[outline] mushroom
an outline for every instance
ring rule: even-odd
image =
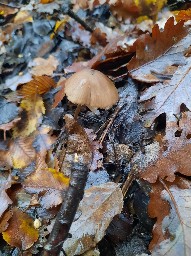
[[[66,81],[65,86],[65,93],[68,99],[73,103],[78,105],[78,106],[75,112],[75,119],[79,112],[82,105],[84,105],[91,109],[95,108],[108,109],[114,105],[119,99],[118,92],[113,82],[105,75],[99,71],[88,68],[75,73]]]

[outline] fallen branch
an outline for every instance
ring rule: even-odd
[[[44,250],[42,254],[44,256],[50,255],[53,256],[58,256],[62,248],[64,242],[68,236],[69,230],[71,225],[73,221],[78,207],[80,202],[82,199],[84,194],[84,190],[87,179],[88,173],[88,169],[87,165],[78,162],[74,162],[72,165],[71,176],[69,187],[63,202],[59,211],[57,215],[56,220],[51,233],[50,233],[47,244],[45,245]]]

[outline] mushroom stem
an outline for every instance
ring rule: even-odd
[[[74,119],[77,120],[77,118],[82,106],[81,105],[77,105],[77,107],[74,114]]]

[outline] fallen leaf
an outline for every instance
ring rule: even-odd
[[[11,176],[9,176],[6,180],[1,174],[0,181],[0,203],[1,207],[0,208],[0,218],[2,215],[8,207],[9,205],[13,203],[11,199],[9,197],[6,192],[7,189],[10,188],[13,182],[11,178]]]
[[[38,237],[38,231],[34,228],[33,224],[34,220],[25,213],[20,210],[14,207],[13,211],[13,215],[11,219],[9,221],[9,225],[6,231],[2,232],[3,238],[6,242],[12,246],[18,247],[19,248],[23,250],[27,250],[29,248],[37,241]]]
[[[0,126],[0,130],[3,130],[4,132],[4,140],[6,140],[6,131],[8,131],[14,127],[14,125],[22,118],[16,118],[10,122],[5,124],[1,124]]]
[[[29,97],[30,98],[35,95],[40,94],[40,95],[45,93],[49,91],[52,88],[56,87],[56,84],[53,79],[47,76],[36,76],[33,80],[29,82],[22,86],[23,87],[19,90],[19,94],[25,97]]]
[[[64,174],[54,169],[48,168],[45,166],[38,165],[36,171],[27,177],[23,183],[23,186],[28,192],[33,193],[38,193],[43,191],[47,193],[40,197],[39,202],[42,206],[43,207],[47,209],[62,203],[63,199],[62,194],[62,192],[68,188],[69,184],[69,178],[65,176],[64,175]]]
[[[187,48],[190,35],[187,28],[183,26],[184,22],[182,21],[174,25],[174,18],[172,17],[167,20],[163,31],[159,31],[159,27],[157,24],[153,27],[152,32],[152,37],[148,34],[141,35],[134,43],[134,47],[136,48],[136,56],[131,59],[127,66],[131,76],[135,79],[141,81],[151,83],[156,82],[161,80],[157,76],[157,74],[163,73],[167,66],[178,65],[182,65],[186,63],[184,59],[184,52]]]
[[[166,112],[167,121],[176,121],[176,115],[180,113],[180,108],[181,104],[185,104],[188,109],[191,109],[191,90],[189,86],[189,82],[191,78],[191,71],[190,73],[191,65],[191,58],[185,58],[186,63],[182,66],[179,66],[177,70],[174,74],[171,80],[164,83],[159,83],[145,90],[140,98],[141,103],[142,102],[150,100],[150,101],[145,107],[146,109],[150,109],[144,118],[147,119],[147,123],[151,125],[155,118],[161,114]]]
[[[115,215],[120,213],[122,209],[123,205],[123,196],[121,190],[117,184],[110,182],[98,186],[92,187],[85,191],[84,197],[80,204],[80,205],[76,214],[76,220],[74,220],[70,229],[70,233],[72,234],[72,238],[70,238],[65,241],[63,246],[64,250],[68,256],[77,255],[81,254],[95,247],[98,242],[102,239],[109,224]]]
[[[53,56],[51,55],[50,54],[48,59],[39,58],[35,58],[32,62],[29,63],[29,67],[33,67],[32,68],[30,71],[31,74],[35,76],[44,76],[42,75],[52,76],[54,71],[55,71],[59,63],[57,59]]]
[[[27,166],[35,159],[36,153],[32,145],[33,141],[34,140],[30,137],[26,138],[18,138],[11,142],[11,144],[9,150],[9,157],[11,158],[12,162],[12,166],[15,168],[23,168]]]
[[[52,144],[56,141],[56,137],[55,136],[51,136],[49,133],[51,129],[50,127],[46,126],[40,126],[38,130],[35,137],[33,144],[33,146],[39,154],[45,156],[47,151],[51,148]]]
[[[22,100],[20,106],[23,110],[24,116],[21,120],[17,122],[17,124],[13,129],[13,135],[15,138],[20,136],[25,137],[29,135],[35,131],[40,124],[42,120],[42,114],[46,113],[45,112],[45,109],[43,101],[41,97],[37,95],[35,97],[27,98]]]
[[[168,201],[171,206],[170,212],[163,220],[161,225],[163,234],[165,234],[166,239],[158,244],[158,243],[154,245],[154,248],[152,248],[152,256],[164,255],[168,256],[181,255],[190,255],[191,253],[190,239],[191,231],[191,206],[190,202],[191,196],[191,185],[186,189],[179,188],[176,186],[171,186],[169,189],[173,197],[174,202],[166,190],[163,190],[161,195],[162,199]],[[176,209],[175,207],[174,203],[176,205]],[[188,180],[187,183],[188,185]]]
[[[179,12],[175,14],[176,21],[179,22],[181,20],[187,21],[191,19],[191,8],[186,9],[188,10],[183,10],[177,11]]]
[[[1,233],[6,230],[9,224],[8,223],[9,219],[12,217],[13,213],[10,209],[9,211],[6,211],[3,215],[0,220],[0,233]]]
[[[17,24],[22,24],[26,22],[33,22],[33,19],[31,15],[28,11],[22,10],[18,12],[14,19],[14,23]]]

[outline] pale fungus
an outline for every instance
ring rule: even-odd
[[[68,99],[73,103],[78,105],[75,114],[75,119],[79,113],[81,105],[84,105],[91,109],[95,109],[99,108],[104,109],[108,109],[114,105],[119,99],[118,92],[113,82],[105,75],[99,71],[87,68],[74,74],[66,81],[65,86],[65,93]]]

